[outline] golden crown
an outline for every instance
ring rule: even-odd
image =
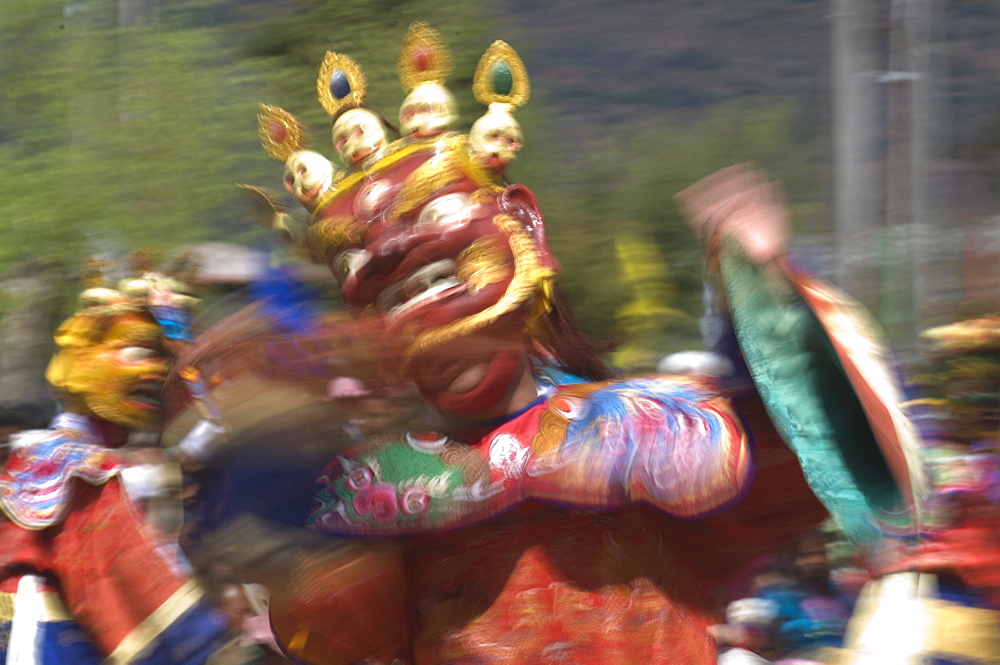
[[[80,270],[79,277],[85,288],[79,297],[76,311],[72,318],[81,318],[91,320],[108,318],[128,311],[145,311],[154,317],[164,330],[166,337],[189,340],[191,314],[198,302],[191,287],[197,267],[190,255],[181,255],[167,272],[154,270],[155,256],[150,250],[138,249],[128,256],[128,276],[115,283],[107,279],[105,273],[111,266],[109,261],[93,258],[89,259]]]
[[[528,101],[530,89],[527,73],[518,54],[504,41],[496,41],[484,52],[475,71],[472,89],[476,100],[489,108],[472,126],[467,136],[454,132],[455,101],[445,85],[452,68],[451,54],[437,32],[425,23],[414,23],[404,38],[397,64],[400,83],[407,94],[399,109],[400,137],[391,139],[390,133],[396,131],[382,117],[364,104],[369,85],[360,67],[351,57],[329,51],[321,64],[316,86],[319,102],[333,120],[332,141],[344,168],[336,170],[328,159],[306,149],[303,128],[292,115],[280,107],[261,105],[258,118],[261,143],[271,157],[285,164],[285,186],[317,220],[330,216],[333,204],[369,174],[384,169],[417,152],[433,148],[437,155],[420,168],[421,174],[397,195],[397,212],[403,212],[426,194],[428,188],[440,187],[453,174],[462,174],[494,192],[502,188],[504,170],[514,159],[523,142],[521,128],[511,113]],[[337,233],[350,235],[351,230],[342,224]]]

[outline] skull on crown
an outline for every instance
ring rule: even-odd
[[[416,87],[406,98],[400,108],[399,115],[401,130],[404,135],[411,135],[416,138],[429,138],[447,131],[455,118],[455,100],[449,91],[442,86],[434,83],[425,83]]]
[[[334,173],[332,163],[322,155],[309,151],[296,151],[285,162],[283,181],[286,189],[304,206],[308,209],[314,207],[318,199],[332,187]]]
[[[519,124],[503,105],[493,104],[485,115],[480,118],[472,125],[469,135],[469,148],[472,155],[488,168],[501,173],[516,157],[523,144],[523,135]]]
[[[354,108],[345,112],[337,118],[333,125],[332,138],[334,146],[345,165],[349,168],[357,167],[367,158],[379,152],[385,147],[387,142],[385,129],[381,120],[372,112],[362,108]]]
[[[322,195],[306,206],[311,214],[304,245],[308,256],[326,263],[340,283],[342,299],[355,316],[369,318],[386,375],[413,381],[426,399],[441,413],[490,417],[508,409],[508,400],[535,394],[525,333],[547,312],[548,284],[558,268],[546,244],[541,212],[529,189],[504,183],[501,174],[520,148],[524,138],[510,111],[528,101],[527,76],[517,54],[503,42],[495,42],[484,55],[474,77],[474,95],[490,108],[466,136],[450,131],[456,101],[443,85],[450,70],[450,56],[434,30],[423,24],[413,24],[404,42],[399,61],[400,82],[409,93],[399,109],[402,140],[388,143],[382,118],[364,106],[367,84],[359,65],[346,55],[327,52],[317,82],[318,99],[333,120],[333,142],[347,168]],[[271,124],[299,129],[290,116],[271,111]],[[265,148],[290,144],[285,134],[280,143],[261,130]],[[296,233],[283,234],[298,243]],[[279,233],[288,227],[274,224]]]

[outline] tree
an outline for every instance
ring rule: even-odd
[[[747,100],[713,107],[698,122],[686,123],[672,116],[661,116],[644,125],[613,128],[596,137],[561,136],[562,145],[550,136],[541,138],[542,150],[527,140],[523,164],[517,164],[519,174],[526,170],[538,175],[530,182],[545,210],[550,241],[562,264],[561,284],[567,289],[585,329],[598,336],[625,339],[630,335],[624,320],[613,317],[629,290],[621,277],[615,239],[634,236],[646,238],[657,247],[670,267],[669,277],[676,299],[668,305],[688,314],[692,323],[675,328],[673,337],[661,331],[665,344],[664,353],[698,344],[693,332],[693,320],[701,313],[702,257],[700,242],[689,231],[673,199],[675,194],[704,176],[731,164],[750,161],[766,169],[786,186],[797,231],[823,232],[823,171],[817,150],[797,132],[798,114],[793,105],[762,100]]]
[[[0,98],[0,215],[5,243],[0,244],[0,272],[10,277],[0,290],[35,296],[6,298],[1,369],[15,382],[42,372],[54,310],[67,309],[81,286],[70,279],[89,254],[122,255],[139,246],[167,249],[208,240],[268,242],[267,232],[248,221],[236,182],[277,183],[281,170],[261,151],[256,130],[257,103],[267,100],[303,113],[317,130],[330,126],[315,97],[315,77],[325,49],[340,49],[371,63],[372,101],[378,103],[403,96],[395,77],[395,52],[386,42],[387,33],[401,39],[410,20],[420,16],[435,22],[455,44],[457,84],[468,89],[480,45],[474,37],[485,16],[461,2],[240,2],[236,0],[206,0],[157,3],[153,0],[8,0],[3,7],[0,39],[6,48],[0,66],[6,92]],[[42,342],[42,348],[23,339],[25,330]],[[466,93],[464,108],[471,113],[471,93]],[[35,259],[52,268],[42,273]],[[317,137],[317,148],[330,147]]]

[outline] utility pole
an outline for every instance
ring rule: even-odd
[[[889,0],[888,69],[879,79],[886,91],[886,157],[885,220],[881,266],[883,276],[879,304],[879,317],[898,349],[908,351],[913,341],[912,326],[914,306],[913,279],[915,264],[913,255],[915,215],[922,214],[916,201],[915,127],[913,112],[915,84],[923,74],[914,69],[910,25],[914,3],[909,0]]]
[[[948,206],[944,199],[943,174],[934,168],[936,123],[935,76],[931,57],[934,42],[932,34],[933,0],[892,0],[890,7],[889,70],[883,76],[887,89],[888,133],[886,169],[887,265],[881,311],[883,321],[896,341],[911,353],[915,351],[920,330],[951,321],[954,300],[959,296],[959,234],[947,224]]]
[[[833,0],[833,52],[835,199],[836,278],[839,286],[869,307],[874,307],[878,297],[878,241],[881,224],[881,143],[879,139],[883,126],[879,100],[880,89],[877,80],[880,68],[877,56],[877,20],[875,3],[870,0]]]

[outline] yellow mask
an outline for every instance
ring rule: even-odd
[[[61,348],[53,358],[46,373],[46,378],[61,395],[67,410],[93,416],[130,429],[153,429],[160,423],[160,391],[169,367],[161,329],[151,317],[142,311],[128,310],[103,317],[85,312],[73,316],[57,330],[56,339]]]

